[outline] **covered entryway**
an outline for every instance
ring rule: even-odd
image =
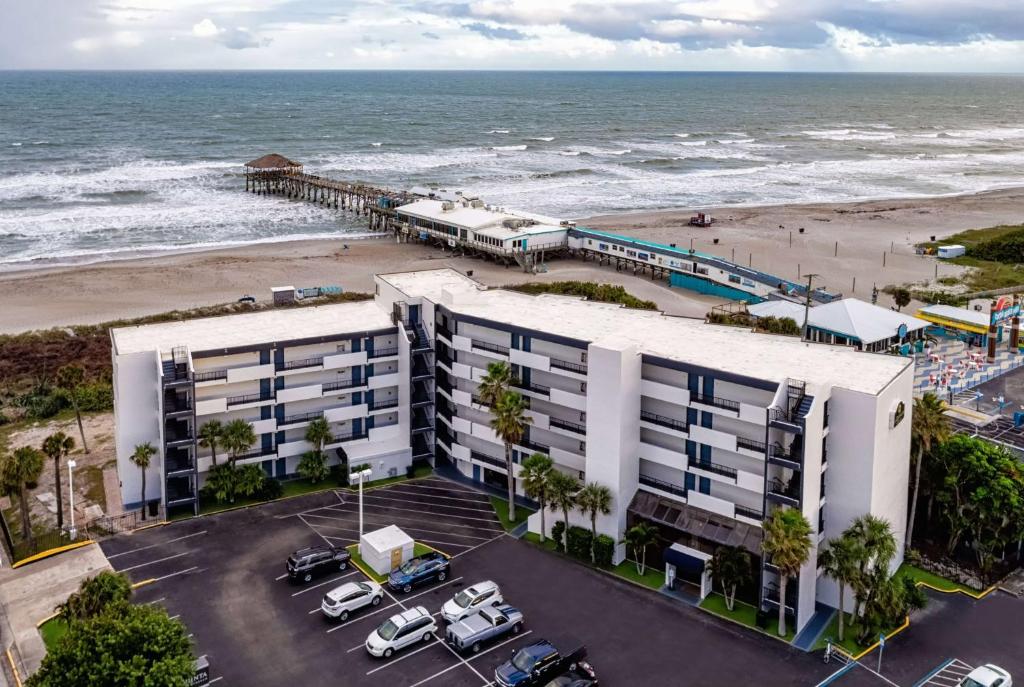
[[[711,555],[679,543],[675,543],[663,551],[663,559],[665,563],[665,585],[671,589],[675,589],[681,584],[687,584],[699,593],[699,599],[703,600],[712,590],[712,583],[710,565]]]

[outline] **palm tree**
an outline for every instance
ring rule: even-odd
[[[906,551],[911,548],[918,501],[922,464],[926,456],[930,455],[932,447],[948,439],[951,433],[950,419],[945,415],[945,405],[933,392],[927,392],[921,397],[914,400],[911,431],[913,444],[916,448],[916,455],[913,485],[905,544]]]
[[[550,491],[550,478],[553,468],[553,461],[547,456],[540,453],[534,453],[522,462],[520,478],[527,496],[537,501],[540,510],[541,522],[539,538],[542,544],[545,540],[546,525],[545,520],[545,513]]]
[[[84,381],[85,373],[82,367],[75,365],[66,365],[58,370],[56,378],[58,387],[64,390],[67,394],[71,402],[74,409],[83,447],[84,453],[89,454],[89,449],[87,445],[77,396],[79,388]]]
[[[494,406],[506,393],[514,380],[510,366],[502,361],[488,363],[486,373],[479,381],[477,391],[483,405]]]
[[[563,514],[566,533],[569,526],[569,511],[576,505],[576,495],[580,487],[579,482],[571,476],[558,470],[553,470],[549,480],[549,501],[552,509],[560,509]],[[568,536],[563,536],[563,551],[567,552]]]
[[[646,565],[646,553],[647,547],[653,545],[658,541],[659,533],[657,527],[644,521],[640,521],[634,526],[626,531],[624,537],[624,543],[634,552],[638,574],[644,576]]]
[[[860,544],[853,536],[844,535],[829,541],[827,547],[819,556],[819,565],[827,575],[837,582],[839,589],[839,607],[838,640],[843,642],[845,617],[844,600],[847,585],[852,586],[857,583],[860,574],[859,563],[863,555]]]
[[[146,471],[150,464],[151,459],[157,452],[150,442],[136,445],[130,458],[131,462],[140,468],[142,475],[141,484],[142,520],[146,519]]]
[[[251,424],[243,419],[236,419],[231,421],[225,426],[221,440],[222,445],[229,453],[229,461],[233,468],[237,457],[251,447],[258,440]]]
[[[199,446],[211,449],[212,465],[217,465],[217,449],[223,438],[224,434],[224,426],[219,420],[213,419],[204,423],[200,428],[198,434]]]
[[[592,563],[596,563],[595,545],[597,537],[596,522],[598,514],[606,515],[610,513],[613,496],[611,490],[606,486],[591,481],[576,494],[576,505],[584,515],[589,517],[591,524],[591,553]]]
[[[60,463],[62,458],[67,456],[74,447],[75,441],[60,430],[45,439],[42,445],[43,452],[53,460],[55,479],[55,487],[57,499],[57,529],[63,529],[63,507],[61,478],[62,472]]]
[[[809,556],[811,547],[811,525],[799,510],[791,508],[778,508],[764,524],[764,536],[762,547],[764,553],[779,572],[779,594],[778,635],[782,637],[786,635],[785,617],[786,589],[789,577],[797,575]]]
[[[858,564],[858,573],[854,587],[856,598],[854,617],[859,617],[863,604],[873,593],[871,582],[872,576],[868,574],[869,565],[879,569],[885,569],[887,574],[889,564],[896,553],[897,546],[889,522],[877,516],[866,514],[854,520],[844,532],[842,536],[850,536],[858,545],[861,555]]]
[[[721,585],[726,604],[728,610],[732,611],[734,607],[735,597],[738,587],[752,579],[750,553],[745,549],[738,546],[719,546],[715,551],[711,561],[711,573],[713,581]]]
[[[22,539],[35,541],[31,525],[28,497],[29,490],[34,487],[42,471],[44,463],[44,454],[33,447],[19,447],[4,460],[0,477],[0,484],[5,495],[18,494],[21,517]]]
[[[515,522],[515,482],[512,455],[513,445],[518,443],[522,440],[526,427],[533,419],[525,414],[526,406],[524,399],[520,394],[506,390],[492,407],[492,419],[490,423],[492,428],[505,445],[505,465],[507,473],[508,501],[508,517],[510,522]]]
[[[305,439],[313,445],[314,452],[319,456],[323,456],[323,447],[332,442],[334,438],[328,421],[322,416],[311,421],[305,433]]]

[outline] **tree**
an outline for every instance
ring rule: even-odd
[[[256,464],[248,464],[235,468],[236,492],[246,497],[251,497],[259,495],[262,491],[266,480],[266,475],[262,467]]]
[[[207,474],[204,490],[213,495],[214,499],[220,503],[234,503],[238,482],[238,469],[230,462],[211,467]]]
[[[550,479],[550,490],[549,494],[550,506],[553,510],[558,509],[562,511],[567,531],[569,524],[569,511],[575,506],[577,493],[580,487],[579,482],[571,476],[558,470],[553,470]],[[563,551],[567,553],[568,536],[563,539]]]
[[[479,382],[477,391],[483,405],[494,406],[506,393],[514,380],[510,366],[502,361],[488,363],[486,373]]]
[[[223,446],[229,453],[229,461],[233,468],[239,455],[248,450],[257,440],[256,434],[251,424],[243,419],[236,419],[229,422],[225,427],[221,442]]]
[[[84,453],[88,454],[89,450],[86,440],[78,400],[78,392],[84,381],[85,373],[82,367],[75,365],[65,365],[58,370],[56,378],[57,386],[64,390],[72,404],[80,433]]]
[[[856,599],[854,617],[859,617],[864,604],[875,591],[871,584],[878,577],[869,575],[869,567],[884,568],[887,575],[889,565],[897,551],[897,545],[888,521],[872,514],[865,514],[855,519],[842,535],[851,538],[856,544],[860,554],[858,562],[858,572],[853,584]]]
[[[787,578],[798,574],[801,566],[808,560],[811,547],[811,525],[800,511],[792,508],[778,508],[764,524],[764,536],[762,546],[764,554],[770,558],[771,562],[779,571],[779,596],[778,635],[784,637],[786,634],[785,615]]]
[[[200,446],[211,450],[212,464],[217,466],[217,449],[223,438],[224,432],[224,426],[219,420],[213,419],[204,423],[200,428],[198,434],[198,442]]]
[[[634,526],[625,532],[624,542],[634,553],[638,574],[644,576],[646,565],[646,551],[648,547],[653,545],[658,541],[659,535],[657,527],[644,521],[640,521]]]
[[[884,566],[876,566],[870,573],[869,585],[874,592],[866,601],[861,619],[861,630],[857,637],[860,644],[866,644],[878,637],[879,633],[885,631],[902,622],[911,610],[924,608],[927,602],[927,596],[910,577],[890,574]]]
[[[82,621],[73,622],[64,638],[47,652],[38,671],[26,681],[27,687],[139,687],[179,687],[187,685],[194,672],[194,658],[186,628],[182,623],[168,617],[166,610],[157,605],[134,605],[121,601],[111,605],[99,615]]]
[[[319,455],[323,455],[323,447],[327,444],[331,443],[334,439],[329,422],[322,416],[312,420],[308,426],[305,433],[305,439],[313,445],[313,450]]]
[[[63,507],[61,458],[66,457],[74,447],[74,439],[59,431],[45,438],[42,447],[43,452],[53,460],[54,470],[57,507],[57,529],[63,529]]]
[[[24,446],[17,449],[5,459],[0,472],[0,484],[5,495],[18,495],[21,518],[22,539],[34,541],[34,534],[32,530],[28,497],[28,493],[35,485],[42,471],[44,463],[44,454],[33,447]]]
[[[846,588],[855,584],[860,574],[860,561],[863,556],[863,552],[858,541],[850,535],[844,535],[829,541],[827,547],[819,556],[819,565],[827,575],[837,582],[839,589],[839,605],[838,638],[842,642],[844,638],[845,609],[844,605]]]
[[[492,407],[492,419],[490,423],[491,427],[504,444],[505,450],[505,464],[507,475],[508,503],[508,517],[510,522],[515,522],[515,487],[514,466],[512,458],[513,445],[522,441],[526,427],[533,419],[525,414],[526,404],[523,397],[516,392],[506,391]]]
[[[715,551],[710,562],[712,579],[721,586],[728,611],[733,611],[736,593],[739,586],[752,579],[750,553],[745,549],[738,546],[719,546]]]
[[[898,311],[910,303],[911,299],[911,293],[906,287],[896,287],[892,292],[893,298]]]
[[[520,475],[526,495],[538,502],[541,519],[541,525],[539,538],[542,544],[545,540],[546,525],[545,520],[545,513],[550,491],[550,479],[554,463],[549,457],[539,453],[534,453],[522,462]]]
[[[128,601],[133,593],[130,581],[124,575],[108,571],[102,571],[97,575],[82,582],[78,591],[71,594],[67,600],[56,608],[59,617],[69,626],[74,622],[86,620],[98,616],[114,604]]]
[[[314,450],[303,453],[297,466],[297,471],[301,477],[308,479],[313,485],[326,478],[329,474],[329,470],[326,463],[326,459],[323,453]]]
[[[597,538],[596,521],[598,514],[610,514],[613,497],[611,490],[606,486],[593,482],[585,485],[576,495],[576,505],[584,515],[589,517],[591,524],[591,553],[592,563],[596,563],[595,544]]]
[[[158,452],[151,444],[147,442],[136,446],[130,458],[131,462],[140,468],[142,477],[141,485],[142,520],[146,519],[146,471],[150,465],[151,458]]]
[[[913,445],[916,449],[913,483],[905,544],[906,551],[911,548],[919,495],[922,467],[925,458],[930,457],[933,446],[944,442],[951,435],[951,427],[949,419],[945,414],[945,405],[933,392],[926,392],[923,396],[914,400],[911,431]]]

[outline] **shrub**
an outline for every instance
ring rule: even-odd
[[[533,283],[509,285],[503,288],[533,295],[548,293],[583,297],[595,301],[620,304],[630,308],[650,310],[657,310],[657,305],[652,301],[639,299],[631,294],[622,286],[579,281],[561,281],[546,283]]]
[[[563,535],[565,531],[565,521],[558,520],[552,525],[551,534],[551,538],[559,548],[563,548]]]
[[[113,408],[113,392],[111,383],[101,381],[96,381],[83,384],[75,392],[80,411],[97,412],[108,411]]]
[[[235,472],[236,484],[236,493],[242,496],[251,497],[261,494],[266,480],[266,475],[262,467],[256,464],[248,464],[236,468]]]
[[[341,463],[330,468],[332,476],[338,486],[343,487],[349,487],[349,471],[347,463]]]
[[[11,422],[10,418],[2,412],[0,412],[0,426],[2,426]]]
[[[766,332],[777,334],[795,336],[800,335],[800,327],[794,319],[786,317],[781,318],[777,318],[773,316],[758,318],[757,327]]]
[[[568,528],[566,535],[567,539],[567,548],[569,555],[579,559],[589,561],[591,556],[591,551],[592,533],[588,529],[576,526],[572,526]]]
[[[266,500],[273,500],[279,498],[283,495],[283,486],[280,480],[266,476],[263,481],[262,487],[259,494],[259,498]]]
[[[615,541],[606,535],[600,533],[594,542],[595,561],[598,566],[605,567],[611,567],[614,554],[615,545]]]
[[[207,474],[206,482],[203,488],[203,492],[220,503],[233,503],[237,488],[237,469],[229,463],[221,463],[211,467]]]
[[[315,484],[323,480],[328,476],[329,472],[326,462],[326,457],[322,452],[316,451],[308,451],[302,455],[298,464],[297,470],[300,475]]]

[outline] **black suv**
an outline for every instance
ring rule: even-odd
[[[351,555],[347,550],[328,545],[299,549],[291,554],[287,561],[287,570],[289,577],[293,580],[300,580],[307,583],[311,581],[315,575],[333,571],[344,570],[348,567]]]

